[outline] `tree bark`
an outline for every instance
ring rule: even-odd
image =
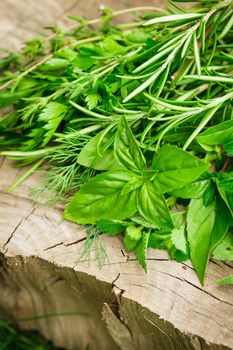
[[[178,263],[170,260],[165,252],[149,249],[147,261],[149,273],[145,274],[132,253],[127,255],[123,248],[121,238],[101,236],[100,241],[107,249],[108,257],[99,268],[95,246],[89,255],[78,261],[85,243],[85,231],[76,225],[62,219],[62,209],[58,207],[47,207],[41,203],[31,201],[29,194],[31,189],[37,187],[40,181],[40,175],[32,176],[11,194],[7,193],[7,188],[22,171],[14,168],[10,162],[0,158],[0,317],[14,318],[22,328],[39,330],[45,337],[54,341],[56,345],[71,349],[84,349],[90,344],[90,349],[103,350],[114,349],[129,350],[214,350],[233,349],[233,299],[231,287],[218,287],[214,281],[232,273],[231,265],[218,262],[210,262],[207,272],[205,287],[201,287],[190,262]],[[30,0],[1,0],[0,5],[0,47],[7,49],[18,49],[24,40],[31,38],[48,23],[68,23],[62,20],[66,14],[86,15],[86,17],[96,17],[98,7],[103,1],[47,0],[36,1]],[[128,6],[151,5],[161,5],[162,2],[147,0],[116,1],[112,0],[105,0],[104,4],[115,9],[121,9]]]

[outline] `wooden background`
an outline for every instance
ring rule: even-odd
[[[38,176],[33,176],[11,194],[7,194],[7,188],[21,172],[16,169],[6,160],[0,158],[0,316],[5,315],[17,318],[53,313],[83,311],[91,315],[90,317],[65,317],[47,318],[25,323],[20,323],[21,327],[37,329],[57,344],[74,350],[83,349],[87,344],[91,344],[91,350],[142,350],[218,350],[233,349],[233,299],[231,287],[217,287],[215,281],[233,272],[231,265],[218,262],[211,262],[208,267],[205,287],[201,287],[190,262],[179,264],[170,260],[165,252],[150,249],[148,253],[148,272],[146,276],[133,255],[125,255],[120,238],[102,236],[102,241],[107,246],[109,259],[100,270],[96,261],[77,262],[78,253],[82,247],[85,235],[75,224],[62,221],[62,212],[56,208],[47,208],[39,203],[33,203],[29,198],[29,189],[38,185],[39,181]],[[32,38],[48,24],[69,24],[65,18],[67,14],[80,15],[93,18],[98,16],[98,7],[103,4],[117,10],[133,6],[162,6],[164,2],[153,0],[0,0],[0,46],[2,50],[14,50],[20,48],[24,40]],[[90,256],[94,261],[95,253],[93,249]]]
[[[23,41],[30,39],[42,31],[43,27],[52,24],[66,25],[71,22],[65,18],[69,15],[80,15],[89,18],[94,18],[98,17],[99,6],[104,5],[113,9],[114,10],[120,10],[125,8],[141,6],[163,6],[166,2],[166,0],[86,0],[0,0],[0,49],[12,50],[20,48]]]

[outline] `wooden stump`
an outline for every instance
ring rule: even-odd
[[[18,320],[19,325],[24,328],[39,330],[44,336],[54,341],[56,345],[71,349],[84,349],[89,344],[91,350],[119,349],[126,350],[214,350],[233,349],[233,299],[231,287],[217,287],[215,281],[220,278],[232,273],[232,267],[224,263],[211,262],[208,268],[205,287],[201,287],[190,262],[179,264],[170,260],[165,252],[150,249],[148,253],[148,274],[144,273],[133,254],[126,255],[120,238],[101,236],[100,240],[107,248],[108,258],[100,269],[95,258],[95,249],[91,250],[90,260],[79,262],[78,258],[85,242],[85,232],[76,225],[62,219],[62,210],[58,208],[49,208],[40,203],[33,203],[29,197],[29,189],[38,186],[40,179],[38,175],[33,176],[15,190],[13,194],[7,193],[7,188],[22,171],[13,168],[10,162],[0,158],[0,317],[12,317]],[[20,47],[22,40],[33,37],[48,22],[61,22],[65,14],[84,14],[88,17],[96,17],[97,7],[103,1],[45,0],[38,1],[28,0],[1,0],[0,5],[0,34],[1,46],[10,49]],[[159,1],[120,0],[122,1],[105,0],[104,4],[118,10],[130,5],[155,5]],[[29,317],[38,317],[32,321],[22,319]],[[92,13],[86,10],[92,8]]]
[[[147,349],[188,349],[226,349],[233,348],[233,299],[231,287],[217,287],[215,283],[217,279],[232,273],[232,268],[226,264],[213,262],[209,265],[205,287],[201,287],[190,263],[178,263],[169,260],[165,252],[152,249],[148,251],[148,273],[144,274],[133,255],[126,256],[120,238],[101,236],[102,242],[106,244],[109,259],[99,269],[93,248],[89,261],[78,262],[77,260],[85,239],[85,232],[76,225],[62,219],[62,211],[58,208],[49,208],[39,203],[34,203],[28,199],[29,188],[35,187],[39,181],[38,176],[33,176],[11,194],[6,193],[7,187],[21,172],[12,168],[12,164],[4,159],[0,169],[0,245],[2,254],[0,260],[0,313],[18,319],[35,316],[65,313],[80,313],[82,314],[42,318],[28,322],[18,322],[22,327],[36,329],[60,346],[70,349],[84,349],[88,343],[92,349],[122,349],[126,350]]]

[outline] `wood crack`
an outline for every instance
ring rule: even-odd
[[[210,296],[216,300],[222,303],[224,303],[230,306],[233,306],[233,304],[230,303],[224,300],[222,300],[217,297],[211,293],[207,291],[200,287],[199,287],[193,283],[189,281],[184,278],[181,278],[177,276],[173,275],[163,271],[158,271],[158,272],[169,276],[173,278],[178,279],[178,280],[186,283]]]
[[[224,300],[222,300],[217,297],[211,293],[205,290],[200,287],[199,287],[194,284],[190,282],[185,279],[183,279],[181,280],[185,282],[204,293],[210,296],[216,300],[222,303],[224,303],[230,306],[233,306],[233,304],[230,303]]]
[[[7,253],[8,249],[6,248],[8,244],[9,244],[13,237],[16,232],[23,222],[27,221],[30,216],[35,212],[36,208],[34,205],[31,211],[27,216],[22,218],[16,226],[5,243],[3,245],[3,252],[6,253]]]
[[[65,247],[71,246],[77,244],[86,240],[86,237],[84,237],[82,238],[69,243],[64,243],[63,241],[50,246],[44,249],[43,251],[47,251],[62,245]]]

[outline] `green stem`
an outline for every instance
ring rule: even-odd
[[[4,151],[0,152],[0,156],[5,156],[10,158],[11,159],[23,158],[32,157],[46,156],[48,154],[53,152],[54,151],[54,147],[48,147],[50,148],[46,148],[35,151],[24,151],[26,152],[20,151]]]
[[[191,134],[185,143],[183,147],[184,150],[186,150],[191,143],[201,131],[210,120],[213,116],[215,113],[219,108],[221,104],[219,104],[214,108],[208,111],[205,116],[200,123],[193,133]]]
[[[24,173],[18,178],[16,180],[8,189],[7,191],[10,193],[11,192],[19,185],[27,179],[37,168],[41,165],[44,160],[44,158],[42,158],[31,167]]]

